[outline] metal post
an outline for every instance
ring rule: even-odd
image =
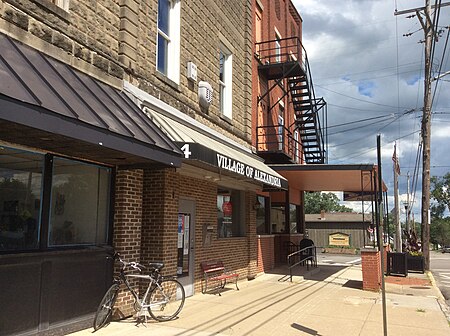
[[[377,226],[378,242],[378,246],[380,254],[381,261],[380,265],[381,269],[381,275],[382,295],[383,317],[383,326],[384,336],[387,336],[387,323],[386,302],[385,290],[384,267],[385,262],[384,259],[384,249],[382,241],[380,238],[381,234],[381,230],[379,230],[380,224],[380,213],[377,213]],[[381,143],[380,134],[377,137],[377,156],[378,164],[377,162],[378,170],[378,185],[379,187],[377,191],[377,203],[379,204],[378,209],[381,209],[382,195],[382,185],[381,162]]]

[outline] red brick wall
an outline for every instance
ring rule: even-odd
[[[374,250],[361,250],[362,265],[363,285],[363,290],[379,291],[381,284],[381,270],[380,251],[374,249]]]
[[[145,263],[153,261],[162,261],[166,264],[163,273],[172,275],[176,275],[177,253],[177,226],[178,202],[179,180],[178,175],[173,168],[162,170],[145,170],[144,174],[143,195],[142,235],[141,256],[141,261]]]
[[[269,235],[265,236],[263,235],[258,237],[258,272],[260,273],[269,271],[273,269],[275,265],[274,237],[273,235]]]
[[[142,201],[143,179],[143,170],[119,170],[116,175],[115,188],[115,208],[114,221],[113,244],[116,251],[119,252],[124,260],[140,260],[141,231],[142,219]],[[129,292],[121,291],[116,304],[118,314],[125,317],[134,311],[132,307],[134,300]]]
[[[149,261],[163,260],[166,264],[163,274],[176,274],[177,246],[177,217],[180,198],[195,200],[196,207],[195,212],[195,291],[199,292],[201,288],[201,279],[203,275],[200,268],[200,262],[208,260],[219,259],[223,261],[227,269],[238,272],[241,278],[254,277],[257,272],[256,213],[253,209],[256,197],[255,192],[245,192],[245,200],[244,219],[246,227],[246,236],[223,239],[218,239],[216,229],[210,246],[203,246],[203,225],[208,224],[217,227],[217,185],[210,181],[181,175],[172,169],[156,171],[150,170],[144,170],[143,188],[142,239],[141,262],[145,263]]]

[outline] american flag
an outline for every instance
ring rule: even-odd
[[[399,176],[400,174],[400,167],[398,158],[396,152],[396,144],[394,144],[394,150],[393,154],[392,159],[394,163],[394,170]]]

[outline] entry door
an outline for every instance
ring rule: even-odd
[[[178,241],[177,245],[178,249],[177,268],[177,273],[178,279],[184,287],[187,296],[192,296],[194,292],[195,252],[195,235],[195,201],[180,198],[178,216]]]

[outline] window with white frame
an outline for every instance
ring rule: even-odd
[[[230,51],[224,47],[221,47],[219,55],[219,93],[220,113],[224,116],[228,118],[232,119],[232,55]]]
[[[277,31],[275,33],[276,37],[275,44],[275,51],[276,55],[275,60],[277,62],[281,62],[281,37]]]
[[[294,159],[296,163],[299,163],[299,133],[296,129],[296,131],[294,131]]]
[[[278,148],[281,152],[284,148],[284,115],[285,107],[283,101],[280,101],[279,103],[279,107],[278,126]]]
[[[69,11],[69,0],[50,0],[52,3],[61,8],[65,10],[65,11]]]
[[[166,76],[171,80],[178,84],[179,83],[180,61],[180,0],[158,0],[158,25],[157,48],[157,70]]]

